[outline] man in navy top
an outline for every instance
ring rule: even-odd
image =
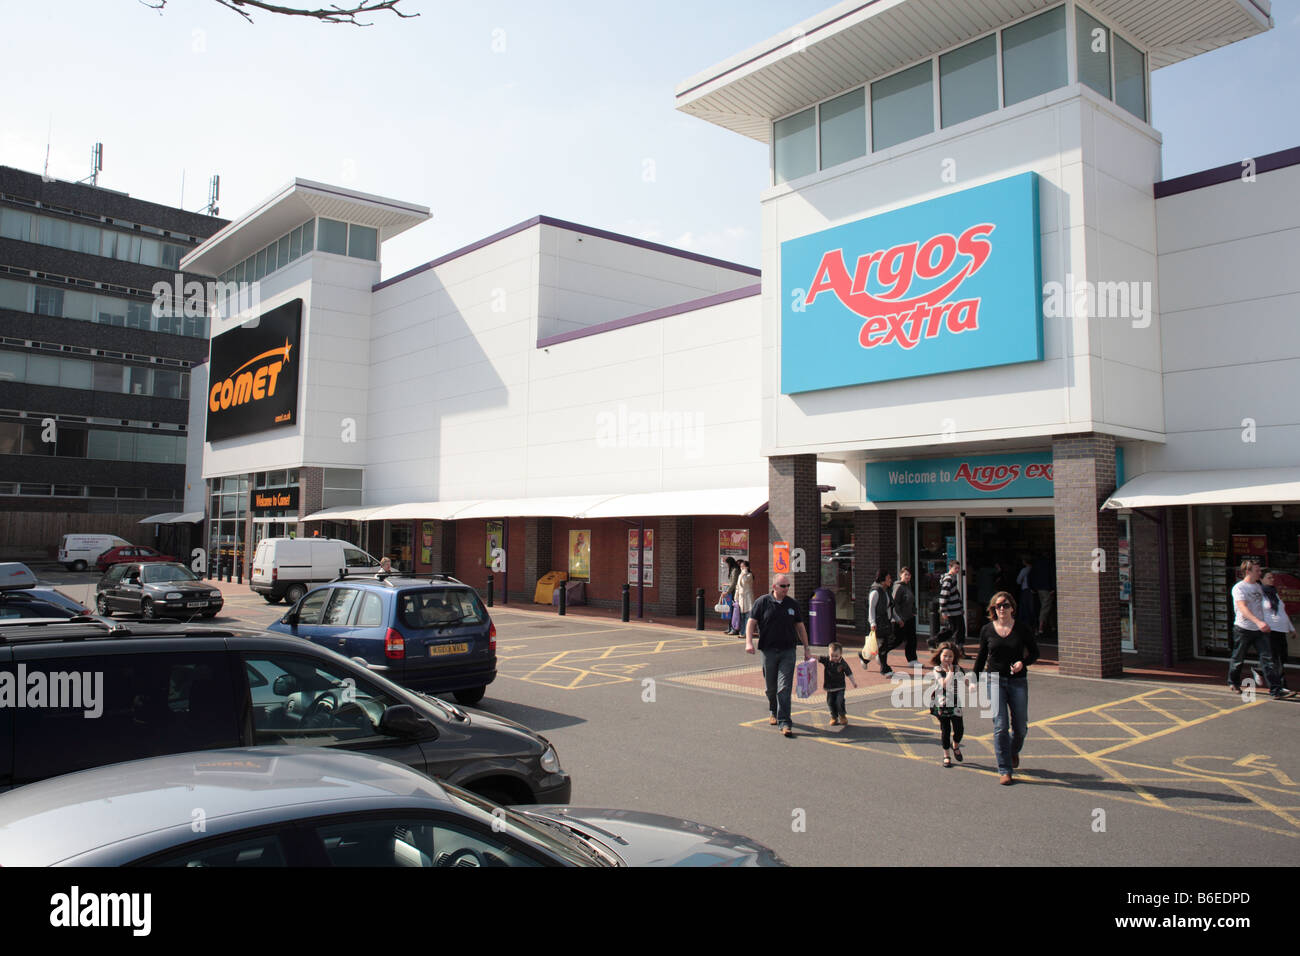
[[[803,643],[803,660],[810,660],[809,642],[801,610],[797,602],[789,597],[790,581],[788,575],[780,574],[774,578],[773,591],[755,600],[746,629],[746,653],[755,654],[754,638],[758,636],[758,649],[763,654],[763,669],[770,714],[769,724],[778,725],[783,736],[792,737],[791,694],[795,665],[795,642]]]

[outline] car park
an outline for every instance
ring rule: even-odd
[[[66,534],[61,537],[57,555],[57,561],[70,571],[82,571],[95,564],[103,553],[113,548],[121,546],[129,546],[130,543],[115,535],[107,534]]]
[[[121,563],[166,562],[177,562],[176,556],[168,555],[149,547],[131,545],[112,548],[102,554],[96,562],[98,570],[105,571],[113,565]]]
[[[342,571],[352,574],[372,573],[378,569],[380,563],[366,552],[344,540],[327,538],[293,538],[280,537],[261,539],[254,554],[249,580],[250,589],[263,596],[269,604],[284,600],[291,605],[298,603],[312,586],[333,580]]]
[[[40,584],[27,566],[17,562],[0,563],[0,622],[22,619],[60,618],[65,619],[90,614],[89,610],[75,600],[50,586]]]
[[[541,807],[524,812],[505,809],[452,785],[437,783],[394,761],[368,755],[299,747],[257,747],[156,757],[51,779],[0,796],[0,866],[142,866],[175,867],[251,866],[374,867],[700,866],[785,865],[770,849],[727,831],[673,818],[620,811]],[[194,807],[204,808],[204,827],[194,827]]]
[[[499,803],[567,803],[572,784],[547,740],[508,720],[461,709],[445,701],[402,688],[356,662],[301,639],[214,626],[182,623],[69,621],[58,625],[0,627],[0,696],[31,684],[25,678],[43,672],[49,696],[38,706],[0,706],[0,790],[106,764],[188,751],[270,744],[298,744],[377,754],[473,790]]]
[[[137,614],[147,619],[161,617],[188,619],[196,617],[212,618],[223,608],[224,600],[221,591],[205,583],[187,568],[179,563],[133,563],[114,564],[96,585],[96,609],[100,615],[109,617],[118,612]]]
[[[433,693],[453,693],[460,704],[472,705],[479,702],[496,676],[496,628],[475,590],[447,574],[418,578],[381,573],[360,577],[345,576],[311,591],[268,630],[303,638],[351,658],[363,660],[373,672],[379,673],[400,684]]]

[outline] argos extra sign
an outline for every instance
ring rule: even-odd
[[[928,501],[956,499],[1052,497],[1054,493],[1053,478],[1053,457],[1051,452],[1006,455],[896,461],[866,463],[864,476],[867,500],[875,502]]]
[[[1038,174],[1025,173],[782,243],[781,391],[785,394],[1037,360],[1043,357]]]
[[[211,344],[206,441],[212,442],[295,423],[298,395],[301,322],[303,299],[295,299],[251,321],[215,337]]]

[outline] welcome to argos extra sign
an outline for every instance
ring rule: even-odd
[[[1025,173],[782,243],[781,262],[783,293],[781,346],[782,390],[785,394],[1043,359],[1038,174]]]
[[[295,299],[243,325],[216,336],[211,343],[206,441],[211,442],[295,423],[298,393],[302,299]]]

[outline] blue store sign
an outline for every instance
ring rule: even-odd
[[[930,459],[887,462],[870,462],[865,465],[866,499],[873,502],[934,501],[956,499],[1053,497],[1052,452]]]
[[[786,394],[1036,360],[1043,358],[1038,176],[1026,173],[781,243],[781,265],[783,289],[781,391]]]

